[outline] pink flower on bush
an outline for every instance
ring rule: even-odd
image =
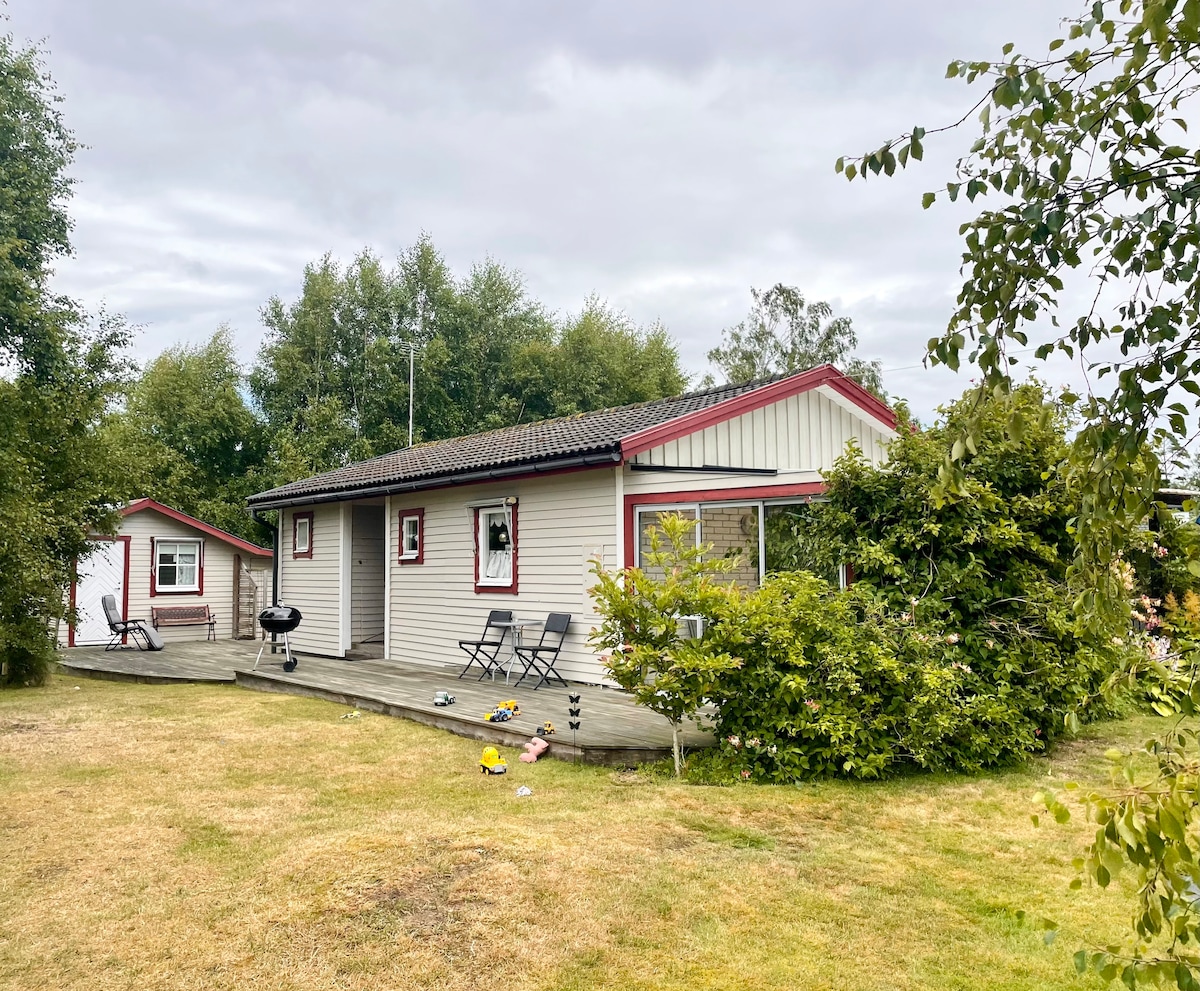
[[[961,638],[959,634],[955,633],[950,634],[946,635],[945,639],[947,643],[952,645],[958,643]]]
[[[811,699],[807,699],[804,703],[811,711],[816,712],[820,709],[820,704],[816,701]]]
[[[747,741],[747,745],[751,747],[757,747],[761,745],[761,741],[757,738],[752,738]]]
[[[742,745],[739,737],[735,735],[732,735],[727,738],[728,741],[733,747],[738,748]]]
[[[743,780],[748,780],[751,776],[751,771],[747,769],[741,771],[741,776]]]

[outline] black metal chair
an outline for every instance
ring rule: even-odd
[[[554,669],[571,620],[571,614],[550,613],[543,627],[542,636],[537,644],[525,645],[519,644],[513,649],[523,666],[523,672],[516,684],[520,685],[525,678],[532,671],[539,676],[533,690],[553,681],[566,688],[567,683]]]
[[[478,665],[483,669],[478,681],[501,666],[497,659],[504,642],[505,635],[510,633],[510,627],[498,625],[512,622],[513,614],[511,610],[490,610],[481,640],[459,640],[458,647],[468,654],[469,660],[459,675],[459,679],[463,678],[473,665]],[[498,630],[500,635],[488,637],[491,630]]]
[[[109,629],[113,636],[105,650],[123,649],[123,638],[127,635],[132,637],[138,650],[158,651],[163,649],[164,642],[156,630],[141,619],[123,619],[117,609],[114,594],[102,595],[102,603]]]

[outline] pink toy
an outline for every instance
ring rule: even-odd
[[[530,763],[536,762],[541,755],[549,748],[549,743],[544,739],[536,736],[524,745],[525,752],[519,755],[519,759],[523,762]]]

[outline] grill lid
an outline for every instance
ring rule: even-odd
[[[269,633],[289,633],[297,628],[302,618],[300,611],[294,607],[282,605],[269,606],[259,614],[258,619],[260,626]]]

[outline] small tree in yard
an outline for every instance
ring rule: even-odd
[[[648,566],[665,574],[658,580],[639,567],[611,573],[597,564],[593,569],[598,581],[591,591],[604,622],[593,634],[591,642],[609,651],[603,659],[609,673],[638,703],[666,718],[671,724],[675,775],[682,773],[680,732],[684,719],[693,718],[710,697],[718,676],[741,663],[729,654],[708,652],[681,630],[681,616],[714,616],[727,599],[740,594],[738,589],[717,579],[735,566],[735,560],[710,557],[711,545],[696,546],[695,521],[673,513],[661,517],[661,532],[656,526],[649,530],[650,550],[644,557]]]

